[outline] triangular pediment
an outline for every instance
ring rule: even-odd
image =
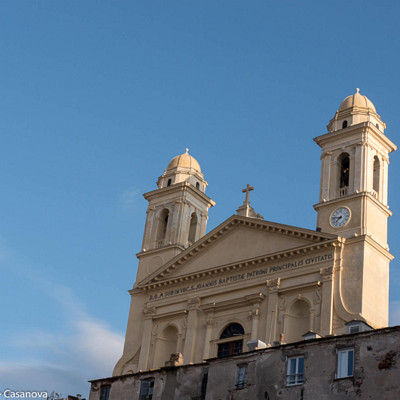
[[[162,266],[147,278],[137,285],[141,286],[202,272],[209,272],[221,266],[254,259],[258,257],[281,253],[314,245],[319,245],[337,238],[337,236],[262,220],[234,215],[169,262]]]

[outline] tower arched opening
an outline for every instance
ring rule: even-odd
[[[378,157],[376,156],[374,157],[373,170],[373,189],[376,194],[379,194],[380,178],[380,162]]]
[[[169,215],[169,210],[165,208],[166,209],[163,209],[159,215],[157,223],[156,245],[156,247],[162,247],[164,244],[165,239],[167,230]]]
[[[198,220],[196,212],[193,212],[191,215],[190,225],[189,230],[188,240],[189,244],[190,245],[196,241],[196,234],[198,222]]]
[[[349,181],[350,177],[350,158],[348,153],[343,153],[339,156],[338,160],[339,184],[339,191],[340,197],[344,196],[348,194]]]

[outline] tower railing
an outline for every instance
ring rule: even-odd
[[[339,190],[339,197],[343,197],[347,195],[348,193],[348,186],[343,186],[345,187],[341,187]]]

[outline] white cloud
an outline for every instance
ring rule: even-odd
[[[55,363],[53,364],[40,362],[39,360],[27,360],[19,362],[4,362],[0,363],[0,374],[1,378],[0,387],[0,391],[7,389],[18,391],[28,390],[33,391],[46,391],[49,393],[54,390],[65,395],[80,393],[87,397],[90,388],[82,374],[60,364]],[[76,393],[69,393],[73,387]]]
[[[61,338],[51,333],[40,331],[32,331],[27,333],[20,333],[13,336],[11,340],[11,346],[29,351],[29,349],[43,350],[47,350],[54,353],[58,352],[62,349]]]
[[[389,326],[393,326],[400,325],[400,301],[391,301],[389,305]]]
[[[113,367],[118,360],[122,353],[124,338],[121,334],[114,332],[102,322],[91,320],[79,321],[76,324],[77,332],[74,336],[70,338],[70,345],[76,355],[77,360],[88,367],[94,372],[93,378],[107,377],[111,375]]]
[[[58,302],[65,314],[65,327],[57,327],[57,332],[49,326],[48,330],[29,332],[15,335],[9,344],[21,354],[21,350],[26,355],[23,359],[4,361],[0,362],[0,391],[9,388],[15,390],[44,390],[50,392],[55,391],[64,395],[81,393],[84,397],[88,396],[90,386],[87,382],[88,380],[111,376],[113,367],[122,354],[124,339],[122,334],[113,330],[103,321],[97,320],[88,315],[83,306],[70,288],[43,280],[42,284],[52,288],[45,292],[50,296],[50,300]]]

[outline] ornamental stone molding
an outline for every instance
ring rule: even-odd
[[[324,281],[328,281],[333,279],[334,269],[334,267],[332,266],[328,267],[322,268],[320,270],[320,273]]]
[[[191,298],[187,300],[187,307],[189,310],[198,309],[200,306],[200,298],[198,297],[194,297],[196,298]]]
[[[322,290],[318,289],[316,290],[315,290],[314,294],[313,303],[316,305],[320,304],[321,300],[321,291]]]
[[[278,290],[280,286],[280,278],[274,278],[276,279],[267,280],[267,285],[269,289],[269,292],[273,292],[278,291]]]
[[[204,325],[207,327],[211,327],[209,328],[215,327],[215,319],[213,317],[209,317],[205,320]]]
[[[154,307],[148,306],[147,303],[144,307],[143,312],[145,316],[145,319],[149,319],[153,317],[156,313],[156,307]]]

